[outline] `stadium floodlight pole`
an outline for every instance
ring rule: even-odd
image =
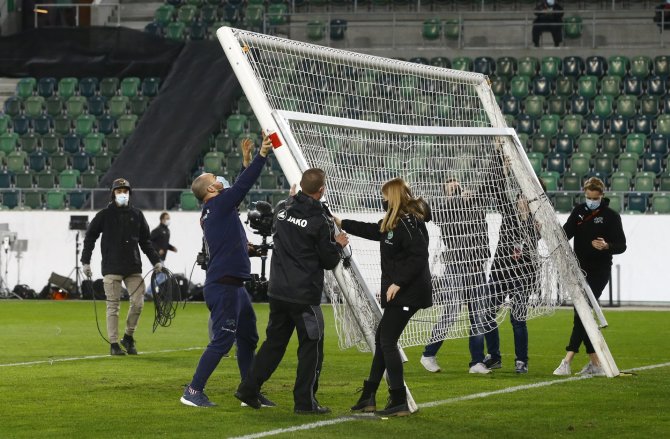
[[[298,161],[291,153],[288,145],[286,133],[291,133],[284,127],[280,127],[274,118],[272,109],[251,67],[245,57],[245,48],[241,47],[231,28],[227,27],[220,27],[217,32],[217,36],[232,67],[259,122],[266,133],[273,132],[277,134],[281,142],[281,146],[274,148],[274,153],[277,158],[282,169],[291,185],[299,183],[302,174]],[[342,262],[333,271],[341,289],[348,297],[351,306],[355,306],[355,300],[350,293],[342,271]],[[375,349],[374,332],[359,320],[360,330],[364,335],[371,351]],[[408,408],[412,412],[416,412],[418,408],[411,394],[408,386],[406,386]],[[300,155],[303,166],[308,165],[304,158]],[[401,348],[401,355],[406,361],[406,357]],[[291,138],[291,143],[295,145],[295,140]],[[356,263],[354,258],[352,265]]]

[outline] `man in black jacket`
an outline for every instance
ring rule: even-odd
[[[152,244],[163,263],[165,261],[168,251],[177,252],[177,248],[170,244],[170,232],[169,228],[170,220],[170,216],[168,212],[162,212],[160,216],[160,223],[156,228],[151,231],[150,238]]]
[[[270,313],[265,342],[258,351],[248,375],[239,386],[234,396],[253,408],[261,408],[261,402],[258,398],[261,386],[270,378],[282,359],[294,329],[297,330],[299,344],[298,353],[298,365],[294,390],[294,412],[300,414],[321,414],[330,412],[328,408],[320,406],[315,396],[323,360],[324,319],[320,306],[323,287],[324,271],[335,268],[341,259],[341,249],[348,244],[348,238],[343,232],[334,237],[334,225],[320,201],[325,191],[325,173],[320,169],[312,168],[304,172],[300,184],[302,190],[278,205],[275,212],[273,241],[274,247],[270,273],[269,292]]]
[[[563,8],[554,0],[541,0],[535,9],[536,18],[533,22],[532,33],[533,42],[535,47],[539,47],[539,42],[541,34],[548,31],[552,34],[555,48],[559,46],[563,38]]]
[[[107,329],[110,345],[110,351],[112,355],[138,354],[133,336],[143,307],[145,286],[142,276],[142,269],[139,248],[145,253],[158,272],[163,268],[160,259],[151,243],[149,228],[142,212],[129,204],[131,189],[130,183],[125,178],[119,178],[113,181],[111,192],[112,202],[105,208],[98,212],[90,224],[86,233],[81,259],[84,273],[89,279],[92,275],[91,257],[96,241],[101,234],[102,271],[107,307]],[[124,282],[129,294],[130,305],[126,322],[125,335],[120,342],[126,350],[125,352],[119,345],[118,334],[118,322],[121,294],[121,282]]]

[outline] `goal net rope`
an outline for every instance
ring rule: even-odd
[[[289,147],[291,158],[300,170],[317,166],[326,172],[326,197],[332,212],[341,218],[377,222],[383,217],[380,188],[390,178],[403,177],[417,197],[422,197],[432,209],[432,221],[427,223],[434,306],[414,314],[399,343],[404,347],[489,332],[509,315],[520,321],[551,313],[567,294],[584,294],[583,277],[551,205],[541,188],[513,130],[507,128],[485,76],[338,50],[234,29],[233,33],[248,65],[253,87],[244,89],[260,121],[269,120],[268,111]],[[349,266],[342,267],[339,276],[327,273],[326,291],[333,303],[340,346],[370,350],[370,330],[373,334],[380,317],[380,266],[379,243],[349,236],[353,255]],[[285,172],[287,160],[276,151]]]

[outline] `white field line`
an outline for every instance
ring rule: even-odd
[[[418,404],[418,408],[428,408],[470,400],[484,398],[491,396],[544,387],[557,384],[587,379],[592,378],[589,376],[577,376],[573,377],[546,381],[525,385],[515,386],[494,391],[484,392],[436,401]],[[228,439],[254,439],[272,436],[280,434],[313,429],[363,419],[375,419],[375,415],[351,415],[338,418],[267,431],[241,436],[232,437]],[[670,366],[670,362],[628,369],[622,372],[631,372],[666,367]]]
[[[111,357],[111,355],[93,355],[89,356],[85,356],[64,358],[54,358],[46,360],[41,360],[25,362],[13,363],[0,364],[0,367],[7,367],[28,366],[44,364],[51,364],[59,362],[66,362],[84,360],[90,360]],[[139,352],[141,354],[154,354],[178,352],[197,350],[203,350],[205,347],[189,347],[191,348],[174,349],[153,351]]]

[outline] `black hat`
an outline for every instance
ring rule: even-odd
[[[121,188],[125,188],[129,190],[130,191],[132,191],[129,181],[123,178],[119,178],[114,180],[111,187],[111,191],[114,192],[114,190]]]

